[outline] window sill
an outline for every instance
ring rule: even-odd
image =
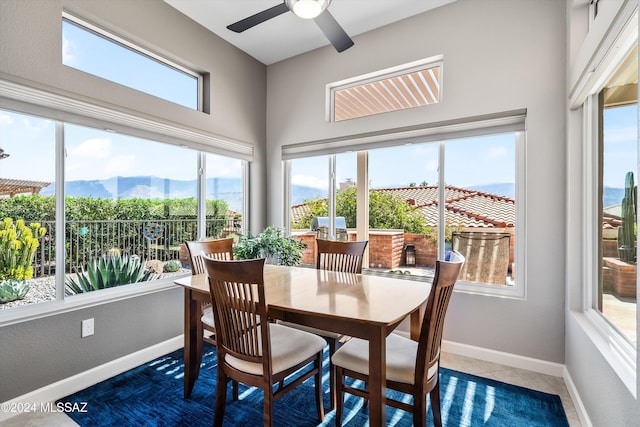
[[[576,312],[572,312],[576,320],[601,354],[635,399],[637,397],[636,382],[637,372],[636,359],[638,350],[631,345],[593,309],[589,309],[582,313]]]
[[[111,288],[70,297],[64,300],[58,300],[33,304],[15,308],[0,311],[0,327],[28,321],[109,303],[159,292],[176,287],[174,280],[188,275],[177,275],[170,277],[161,279],[153,282],[134,285],[129,285]]]

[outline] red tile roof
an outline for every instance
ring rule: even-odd
[[[498,227],[513,227],[515,222],[515,200],[511,198],[479,191],[450,186],[446,186],[445,191],[445,212],[447,223],[452,226],[489,228]],[[400,197],[423,212],[429,226],[437,226],[438,212],[438,190],[437,186],[413,187],[377,189],[371,190],[394,194]],[[292,217],[294,221],[308,211],[308,206],[304,204],[292,206]]]

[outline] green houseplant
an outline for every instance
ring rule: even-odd
[[[234,257],[237,259],[245,259],[266,258],[268,263],[292,266],[299,265],[302,260],[302,250],[306,248],[306,244],[288,236],[284,236],[281,229],[274,227],[267,227],[264,231],[255,236],[240,236],[238,242],[234,247]]]
[[[39,245],[39,239],[45,235],[46,231],[39,223],[31,223],[28,227],[22,219],[14,221],[10,218],[5,218],[0,224],[0,304],[24,298],[29,290],[26,280],[33,278],[33,263],[35,252]]]

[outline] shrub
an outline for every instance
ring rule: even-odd
[[[77,273],[77,280],[70,276],[65,279],[65,291],[66,295],[71,295],[124,285],[154,280],[159,277],[150,270],[145,271],[145,263],[138,258],[125,255],[120,256],[116,255],[107,255],[90,261],[85,269]]]

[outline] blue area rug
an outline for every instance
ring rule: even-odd
[[[179,350],[59,400],[70,407],[84,408],[83,412],[68,413],[70,417],[82,426],[211,426],[213,421],[217,361],[215,348],[205,343],[205,352],[199,378],[189,399],[183,399],[183,351]],[[445,426],[569,426],[559,396],[528,389],[443,368],[441,372],[442,419]],[[308,381],[275,402],[275,426],[317,426],[312,380]],[[262,426],[262,390],[240,386],[240,401],[232,401],[229,387],[225,419],[226,426]],[[368,426],[368,412],[362,405],[362,399],[347,394],[343,426]],[[411,414],[387,406],[387,426],[412,426]],[[335,410],[327,413],[321,426],[335,426]],[[325,408],[329,407],[327,360],[325,356]],[[433,425],[430,408],[428,414],[429,426]]]

